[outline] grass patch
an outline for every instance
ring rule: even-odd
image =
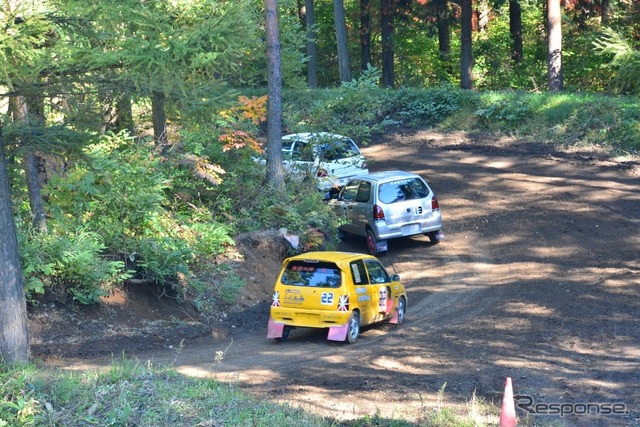
[[[466,407],[446,407],[443,402],[444,387],[440,390],[438,408],[434,410],[424,410],[418,423],[396,418],[384,418],[376,414],[349,421],[343,421],[308,413],[294,407],[256,400],[232,384],[222,383],[212,379],[192,378],[182,375],[170,366],[155,366],[149,362],[145,364],[122,358],[114,361],[105,371],[84,371],[72,372],[53,369],[41,369],[33,365],[11,367],[0,365],[0,382],[4,398],[0,403],[0,426],[112,426],[246,426],[285,427],[289,426],[348,427],[473,426],[494,426],[497,419],[495,406],[486,404],[474,396]]]
[[[286,92],[283,97],[284,109],[292,112],[287,126],[297,131],[314,130],[329,130],[348,135],[361,142],[367,142],[373,133],[392,130],[396,127],[429,127],[470,132],[486,131],[516,136],[525,140],[533,140],[555,145],[595,146],[615,154],[637,154],[640,149],[640,98],[633,96],[616,96],[580,92],[540,93],[508,90],[498,91],[469,91],[450,86],[388,90],[368,84],[339,89],[316,89],[312,98],[297,91]]]

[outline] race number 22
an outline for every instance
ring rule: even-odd
[[[333,304],[334,294],[332,293],[323,292],[321,296],[321,304],[326,305],[331,305]]]

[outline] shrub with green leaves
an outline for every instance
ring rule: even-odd
[[[358,141],[368,141],[373,134],[383,132],[391,126],[400,125],[436,126],[454,114],[466,104],[474,101],[477,96],[448,85],[444,85],[432,88],[402,88],[395,90],[378,87],[379,70],[372,68],[359,79],[345,83],[339,89],[314,90],[312,94],[308,91],[286,91],[283,96],[283,116],[287,132],[327,131],[346,135]]]
[[[158,155],[153,146],[138,142],[123,135],[104,136],[103,142],[88,149],[86,160],[79,162],[66,175],[53,178],[44,189],[53,218],[50,222],[63,242],[78,229],[83,230],[84,246],[78,244],[76,239],[72,241],[79,253],[51,249],[51,255],[58,258],[42,265],[36,275],[44,285],[50,281],[48,264],[58,265],[63,272],[55,274],[76,277],[89,277],[90,272],[77,270],[79,264],[89,265],[88,254],[107,257],[122,266],[126,265],[139,276],[165,285],[180,293],[185,291],[181,287],[188,286],[193,266],[199,261],[223,252],[233,242],[226,226],[215,221],[209,212],[192,204],[192,210],[173,211],[171,174],[180,167],[169,159]],[[74,281],[67,291],[83,304],[95,301],[102,293],[81,287],[95,282],[84,280],[80,283]],[[35,289],[42,290],[37,281],[32,278],[27,282]],[[32,252],[32,256],[42,254],[40,250]],[[95,266],[93,274],[98,274],[101,270]],[[36,236],[45,242],[46,236]],[[86,242],[100,242],[91,246]],[[95,236],[91,241],[87,236]]]
[[[308,250],[334,246],[337,241],[337,218],[333,212],[323,200],[324,195],[317,191],[314,180],[289,180],[286,185],[286,192],[278,193],[265,186],[252,187],[247,185],[247,181],[236,181],[238,186],[230,195],[229,200],[236,200],[232,210],[236,212],[235,220],[236,230],[242,232],[265,229],[273,229],[286,228],[290,234],[300,235],[300,245]],[[322,233],[323,239],[317,239],[317,232]],[[244,194],[239,195],[244,188]]]
[[[38,294],[51,293],[64,300],[70,297],[82,304],[96,303],[100,297],[107,294],[114,286],[130,277],[130,273],[126,271],[124,262],[120,260],[111,260],[104,255],[105,247],[99,234],[81,228],[73,233],[64,233],[60,234],[60,230],[52,230],[45,234],[32,232],[19,232],[20,245],[26,295],[30,300]]]
[[[476,110],[475,114],[483,125],[491,129],[495,128],[504,130],[515,129],[531,115],[529,105],[524,101],[514,99],[510,97],[500,97],[492,100]]]

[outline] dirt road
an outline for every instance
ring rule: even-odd
[[[230,332],[208,344],[186,342],[183,347],[141,356],[160,362],[173,362],[180,372],[235,382],[256,395],[341,419],[375,414],[415,421],[439,405],[469,405],[473,395],[496,404],[497,415],[506,377],[511,377],[522,419],[530,410],[538,413],[535,419],[571,426],[639,426],[640,420],[640,164],[637,159],[608,159],[591,152],[558,150],[548,146],[487,137],[419,131],[383,137],[363,150],[373,170],[403,169],[423,174],[437,194],[443,212],[446,240],[435,246],[425,237],[389,241],[389,253],[380,257],[386,268],[399,274],[409,293],[407,320],[401,327],[383,326],[363,331],[356,345],[345,345],[326,341],[323,332],[294,330],[286,343],[265,340],[268,298],[242,314],[230,315]],[[365,251],[364,241],[354,238],[343,243],[342,250]],[[268,296],[274,277],[253,278],[262,283]],[[94,362],[68,360],[54,364],[88,366]],[[542,414],[563,411],[564,416]]]

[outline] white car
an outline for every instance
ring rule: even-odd
[[[444,236],[442,229],[442,216],[439,204],[435,193],[421,176],[410,172],[396,171],[376,172],[352,178],[329,202],[336,214],[342,218],[341,232],[365,237],[369,253],[375,255],[388,250],[387,240],[397,238],[421,234],[427,235],[433,244],[437,244]]]
[[[299,133],[283,136],[282,141],[283,164],[286,172],[294,175],[314,177],[317,181],[317,186],[319,190],[326,192],[333,190],[337,192],[351,177],[369,173],[366,161],[355,142],[346,136],[325,132],[316,133]]]

